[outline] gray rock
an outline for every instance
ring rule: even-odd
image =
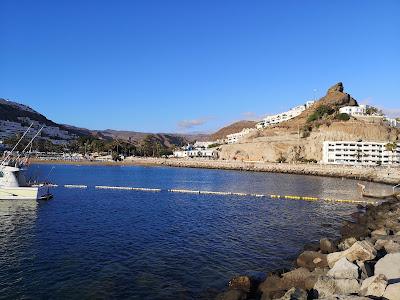
[[[320,276],[314,286],[314,288],[318,293],[318,298],[325,297],[327,297],[335,294],[336,292],[336,284],[334,279],[330,277],[326,276]]]
[[[234,277],[229,281],[228,286],[231,289],[238,289],[248,292],[250,291],[252,286],[250,277],[248,276],[237,276],[235,277]]]
[[[395,253],[400,252],[400,244],[392,240],[388,240],[383,246],[387,254],[388,253]]]
[[[315,284],[320,276],[325,275],[326,275],[329,270],[328,268],[317,268],[309,274],[311,275],[304,280],[305,289],[307,290],[309,290],[313,289]]]
[[[338,249],[342,251],[349,249],[356,241],[357,243],[357,240],[353,237],[349,237],[351,238],[348,238],[344,240],[338,244]]]
[[[314,288],[318,293],[319,298],[331,296],[336,294],[343,295],[355,293],[358,293],[360,289],[360,283],[355,279],[337,279],[327,276],[320,276],[315,284]]]
[[[325,238],[324,238],[320,240],[320,249],[322,253],[326,254],[330,253],[338,251],[337,250],[337,248],[332,240]]]
[[[375,268],[375,275],[377,275],[381,274],[385,275],[388,281],[393,280],[400,280],[400,253],[391,253],[393,254],[388,254],[382,258],[376,263]]]
[[[371,232],[371,238],[374,238],[388,235],[388,234],[385,228],[382,228],[375,230]]]
[[[336,294],[347,294],[358,293],[360,290],[360,285],[357,279],[333,279],[335,280],[336,288]]]
[[[362,241],[358,241],[352,245],[349,249],[339,252],[331,253],[327,255],[327,261],[330,268],[332,268],[337,261],[344,257],[345,257],[352,262],[357,260],[362,261],[374,259],[377,253],[375,247],[369,242],[364,240]]]
[[[281,283],[284,288],[288,289],[293,287],[302,289],[306,289],[305,284],[305,280],[313,274],[306,268],[302,267],[286,273],[283,273],[282,276]]]
[[[259,285],[258,290],[262,295],[262,299],[271,299],[273,294],[280,291],[284,291],[285,290],[282,284],[282,280],[279,276],[275,275],[269,275],[264,282],[263,282]],[[283,292],[282,297],[284,294]]]
[[[376,250],[386,249],[384,250],[388,253],[393,253],[400,252],[400,237],[398,236],[380,236],[376,241],[374,246]]]
[[[391,284],[387,286],[385,291],[383,295],[383,297],[389,300],[399,300],[400,298],[400,283],[394,283],[396,284]]]
[[[352,296],[344,295],[333,295],[331,296],[326,297],[322,298],[319,298],[319,300],[371,300],[371,298],[359,296],[351,295]]]
[[[297,259],[297,265],[300,267],[304,267],[310,270],[311,271],[313,271],[316,267],[323,268],[328,266],[327,261],[327,256],[318,252],[312,251],[303,251],[305,252],[301,253]]]
[[[228,291],[220,294],[216,297],[216,300],[244,300],[247,298],[247,294],[242,290],[238,290],[232,289]]]
[[[327,275],[334,278],[339,279],[358,279],[359,274],[358,273],[358,266],[348,261],[346,257],[343,257],[335,263],[332,269],[328,271]]]
[[[287,291],[283,297],[279,298],[279,300],[307,300],[307,292],[302,289],[296,288],[291,288],[291,289]]]
[[[385,291],[387,284],[387,280],[385,276],[381,274],[380,275],[376,275],[368,278],[363,281],[361,287],[360,293],[359,294],[363,296],[369,296],[382,297]]]

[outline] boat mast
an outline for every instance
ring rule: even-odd
[[[20,157],[22,153],[23,154],[29,146],[33,143],[34,139],[38,136],[44,127],[45,126],[42,126],[30,141],[18,156],[17,156],[16,160],[17,162]]]
[[[31,123],[31,124],[27,129],[19,140],[16,144],[8,154],[5,159],[1,162],[0,166],[3,166],[4,164],[8,159],[19,144],[28,132],[33,125],[33,123]]]

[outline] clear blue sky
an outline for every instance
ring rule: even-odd
[[[54,121],[95,129],[109,128],[153,132],[211,131],[232,121],[260,116],[289,108],[313,97],[315,88],[318,97],[322,96],[330,85],[343,80],[346,90],[355,98],[396,112],[400,105],[400,1],[348,1],[259,1],[205,0],[81,1],[0,0],[0,96],[26,104],[43,113]]]

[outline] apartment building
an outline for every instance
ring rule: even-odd
[[[397,147],[392,147],[389,142],[373,142],[337,141],[325,141],[323,144],[323,156],[322,163],[327,164],[359,165],[372,166],[389,165],[400,166],[400,144],[396,143]]]
[[[243,138],[244,137],[248,134],[256,130],[255,128],[244,128],[243,130],[237,133],[235,133],[227,135],[227,137],[226,142],[229,144],[234,144],[240,142]]]
[[[272,125],[278,124],[296,117],[299,115],[306,109],[314,104],[314,101],[307,101],[305,104],[297,106],[285,112],[279,113],[280,114],[266,116],[263,120],[256,124],[256,128],[258,129],[262,129]]]

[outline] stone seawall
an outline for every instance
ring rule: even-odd
[[[164,160],[160,160],[158,163],[162,165],[177,167],[205,168],[214,169],[239,170],[265,172],[283,173],[334,177],[340,177],[370,181],[391,184],[396,184],[400,183],[400,168],[388,168],[341,166],[310,164],[298,164],[276,163],[248,162],[223,161],[217,160],[189,160],[168,159]]]
[[[338,177],[363,180],[389,184],[400,184],[400,167],[363,167],[345,166],[331,165],[309,164],[281,163],[247,162],[219,160],[191,159],[172,159],[150,158],[135,158],[119,162],[102,162],[80,161],[43,161],[33,160],[34,163],[76,164],[95,165],[107,165],[111,166],[116,165],[132,165],[165,166],[176,167],[236,170],[266,172],[282,173],[319,176]]]

